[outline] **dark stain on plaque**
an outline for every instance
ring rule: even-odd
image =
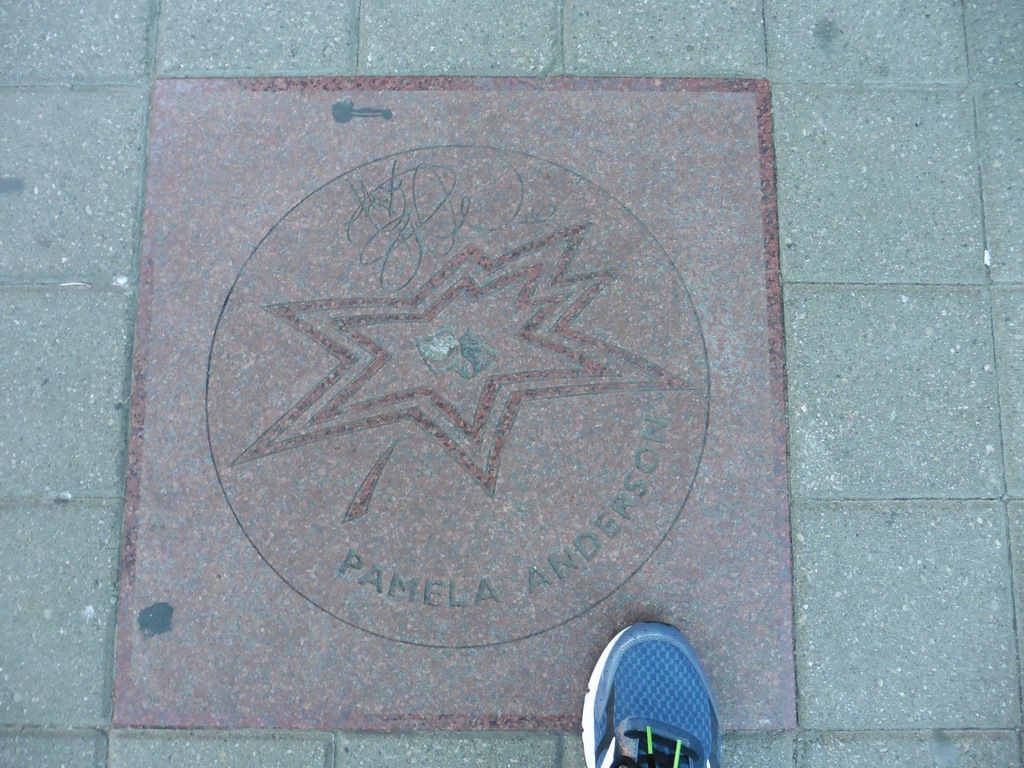
[[[149,638],[169,632],[172,628],[173,606],[166,602],[157,602],[139,612],[138,621],[139,629],[143,636]]]
[[[340,100],[333,105],[332,110],[332,115],[335,121],[339,123],[347,123],[356,118],[381,118],[387,122],[393,118],[392,110],[385,108],[356,108],[351,100]]]

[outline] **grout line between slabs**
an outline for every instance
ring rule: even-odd
[[[1007,544],[1006,552],[1010,581],[1010,611],[1014,640],[1016,671],[1018,678],[1018,709],[1017,714],[1019,723],[1024,722],[1024,682],[1020,680],[1021,660],[1021,646],[1019,630],[1019,618],[1017,614],[1017,598],[1016,581],[1014,577],[1015,564],[1014,559],[1014,538],[1009,513],[1009,504],[1005,502],[1002,504],[1004,529]]]
[[[355,39],[353,48],[355,60],[352,70],[357,76],[362,74],[362,63],[363,59],[362,52],[363,41],[362,26],[363,17],[362,8],[362,0],[356,0],[354,10],[355,15],[354,24],[354,33]]]
[[[971,94],[973,129],[975,142],[974,151],[984,253],[986,258],[985,272],[986,276],[986,293],[988,301],[990,330],[993,353],[993,363],[996,380],[996,404],[999,421],[999,435],[1002,469],[1002,498],[1009,499],[1009,480],[1011,472],[1004,433],[1006,421],[1003,406],[1003,378],[1001,370],[1001,358],[996,327],[996,312],[994,292],[998,289],[1019,287],[1020,283],[1006,282],[995,283],[992,279],[985,194],[985,181],[982,138],[978,108],[978,87],[973,87]]]
[[[897,735],[912,736],[926,736],[938,732],[946,733],[981,734],[1016,734],[1020,729],[1012,726],[1004,727],[939,727],[923,725],[916,727],[894,728],[890,729],[873,727],[858,729],[854,728],[846,729],[814,728],[801,729],[799,734],[800,738],[818,738],[824,736],[849,737],[864,737]]]
[[[160,18],[162,11],[161,0],[149,0],[149,7],[150,16],[148,20],[146,58],[145,73],[147,84],[151,85],[158,69],[159,31]]]
[[[83,79],[65,80],[43,80],[33,81],[28,79],[15,83],[0,83],[0,93],[7,91],[25,91],[51,89],[58,89],[87,92],[100,90],[115,89],[127,90],[148,88],[150,80],[148,76],[144,74],[136,79],[105,79],[87,80]]]
[[[567,65],[565,53],[565,13],[567,0],[557,0],[557,13],[556,46],[555,54],[558,58],[558,63],[556,67],[559,71],[561,75],[565,75],[567,71]]]
[[[33,291],[58,289],[86,289],[106,293],[131,293],[135,287],[127,275],[116,275],[112,281],[110,274],[87,273],[68,275],[25,275],[19,276],[9,275],[0,277],[0,290],[18,290]],[[135,237],[134,223],[130,237]]]
[[[771,75],[769,64],[768,30],[767,15],[767,11],[766,7],[768,0],[760,0],[762,35],[762,51],[763,55],[765,79],[774,84],[774,80]]]
[[[962,34],[962,51],[964,55],[964,63],[967,79],[969,83],[973,84],[974,80],[972,70],[972,66],[970,46],[968,36],[966,17],[966,2],[963,1],[958,4],[960,12],[960,27]]]
[[[823,497],[794,495],[793,500],[801,505],[872,505],[896,503],[903,504],[927,504],[931,503],[940,504],[954,503],[959,504],[981,504],[988,505],[1001,503],[1005,500],[1004,496],[994,497],[951,497],[917,496],[863,497]]]
[[[138,294],[148,172],[151,109],[158,69],[159,31],[162,12],[161,0],[150,0],[149,36],[147,46],[147,86],[141,132],[141,159],[137,181],[132,235],[133,269],[133,295],[130,301],[130,312],[122,388],[126,407],[121,409],[121,451],[118,464],[118,474],[122,491],[117,526],[115,584],[112,626],[107,641],[107,657],[109,661],[106,678],[108,715],[105,730],[105,765],[110,766],[112,758],[112,742],[117,664],[117,635],[119,627],[125,514],[125,485],[127,477],[129,437],[132,410],[130,404],[134,391],[134,364],[136,337]]]
[[[846,282],[813,280],[815,281],[786,280],[783,285],[787,288],[802,287],[824,289],[858,289],[879,290],[890,289],[894,291],[899,289],[946,290],[969,290],[982,291],[991,286],[987,282],[881,282]]]
[[[865,90],[872,89],[893,91],[930,89],[935,90],[967,90],[972,84],[967,80],[930,80],[908,81],[881,81],[867,80],[831,81],[792,79],[777,77],[771,77],[772,85],[789,86],[808,86],[816,88],[828,88],[848,90],[860,89]]]

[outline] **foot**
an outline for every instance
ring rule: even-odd
[[[618,766],[650,768],[717,768],[720,764],[720,741],[717,709],[704,671],[691,646],[677,629],[667,624],[641,623],[629,627],[618,634],[604,650],[591,676],[583,710],[583,740],[587,768],[614,768]]]

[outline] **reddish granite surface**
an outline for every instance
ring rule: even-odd
[[[760,81],[372,78],[360,79],[160,81],[152,111],[115,692],[118,725],[338,728],[574,728],[588,673],[605,642],[625,623],[649,617],[674,622],[687,632],[705,661],[729,728],[781,728],[795,725],[781,325],[769,101]]]

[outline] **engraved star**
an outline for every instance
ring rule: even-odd
[[[407,422],[430,436],[492,497],[495,491],[501,456],[521,405],[528,400],[611,393],[694,389],[695,384],[634,352],[582,330],[581,316],[589,304],[616,278],[610,270],[573,274],[569,269],[590,225],[583,223],[561,229],[490,258],[474,248],[464,250],[423,283],[413,295],[404,299],[354,298],[290,302],[264,307],[287,324],[325,347],[340,362],[232,462],[233,466],[347,433]],[[510,338],[502,340],[486,367],[470,377],[427,366],[422,344],[458,304],[482,299],[505,300],[500,318]],[[394,447],[393,442],[364,480],[362,512]],[[561,244],[562,254],[553,258],[549,251]]]

